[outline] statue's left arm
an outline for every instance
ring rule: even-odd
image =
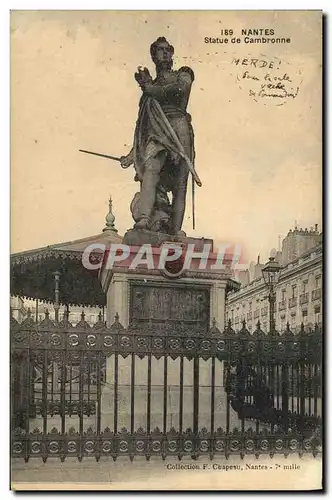
[[[192,70],[188,67],[183,67],[178,71],[178,75],[177,80],[169,84],[163,85],[155,85],[149,84],[145,86],[143,91],[145,95],[157,99],[161,99],[167,97],[168,95],[181,94],[187,94],[194,80],[194,74]]]

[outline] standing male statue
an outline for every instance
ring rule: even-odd
[[[182,67],[176,71],[172,70],[174,49],[164,37],[160,37],[150,47],[151,56],[156,68],[156,77],[154,81],[148,70],[139,67],[134,76],[142,91],[134,136],[133,146],[129,154],[120,159],[122,167],[126,168],[133,164],[136,172],[135,180],[139,181],[141,185],[140,193],[136,193],[131,205],[131,209],[135,223],[135,229],[144,229],[171,234],[180,235],[184,216],[188,177],[189,171],[193,174],[193,179],[198,185],[202,185],[194,169],[194,137],[190,116],[186,111],[194,76],[193,71],[187,67]],[[172,192],[172,203],[168,197],[168,192]]]

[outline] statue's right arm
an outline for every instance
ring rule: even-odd
[[[133,161],[133,146],[127,156],[129,158]]]
[[[126,168],[130,167],[133,163],[134,162],[133,153],[133,147],[128,154],[129,155],[123,156],[120,159],[120,161],[122,168]]]

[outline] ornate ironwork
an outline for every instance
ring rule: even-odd
[[[236,333],[228,328],[222,332],[214,327],[204,332],[195,333],[188,325],[182,325],[182,330],[169,324],[164,327],[151,325],[147,328],[130,325],[126,330],[117,319],[109,329],[103,323],[100,328],[90,327],[89,323],[78,323],[75,327],[68,323],[61,322],[57,325],[49,319],[47,330],[44,323],[35,323],[32,318],[28,318],[22,324],[14,323],[11,327],[11,344],[12,350],[27,349],[38,350],[84,350],[92,352],[102,351],[105,356],[116,353],[125,356],[132,353],[145,355],[152,354],[165,355],[172,354],[175,358],[183,355],[189,357],[193,355],[209,357],[216,356],[221,360],[227,361],[230,355],[243,355],[248,356],[252,359],[271,359],[283,361],[286,357],[290,361],[296,361],[302,358],[308,362],[320,362],[322,354],[322,334],[320,328],[305,330],[290,336],[288,328],[282,333],[275,332],[258,336],[249,334],[244,321],[242,329]]]
[[[288,324],[284,332],[263,332],[259,321],[252,335],[248,330],[244,320],[240,331],[236,333],[229,322],[225,330],[220,332],[214,320],[211,327],[198,332],[183,322],[174,329],[172,323],[162,327],[151,322],[141,327],[133,323],[127,328],[122,327],[117,314],[111,327],[106,327],[100,316],[97,324],[90,328],[82,313],[81,321],[74,327],[65,319],[61,324],[51,321],[47,312],[44,319],[36,324],[30,314],[24,322],[11,321],[12,383],[13,428],[12,437],[12,456],[25,458],[40,457],[45,461],[49,457],[92,457],[110,456],[114,459],[122,455],[133,456],[175,456],[180,459],[186,455],[196,458],[201,455],[215,456],[272,454],[309,453],[315,455],[321,451],[319,404],[321,388],[322,330],[317,326],[313,329],[306,330],[303,325],[298,333],[292,333]],[[136,397],[135,362],[137,358],[147,358],[147,411],[146,429],[135,427],[135,407]],[[129,406],[130,410],[130,429],[118,429],[119,403],[119,357],[127,358],[131,371]],[[163,359],[163,384],[162,429],[151,429],[152,402],[151,393],[152,376],[151,359]],[[211,425],[209,429],[199,427],[198,413],[200,389],[200,360],[211,360],[210,390],[211,394]],[[179,425],[167,428],[167,393],[169,381],[169,359],[178,360]],[[193,428],[183,429],[184,397],[184,359],[192,361],[193,387]],[[226,426],[216,428],[216,362],[223,362],[226,399]],[[112,429],[101,427],[101,392],[106,383],[112,383],[114,420]],[[103,373],[107,356],[114,358],[114,375],[107,381]],[[75,416],[79,427],[67,430],[66,419]],[[49,431],[49,419],[55,416],[60,419],[60,426]],[[239,427],[231,429],[230,411],[237,413]],[[94,428],[85,429],[85,418],[94,418]],[[38,418],[42,428],[31,430],[32,420]],[[251,420],[256,429],[246,429],[245,423]]]
[[[300,455],[307,453],[318,454],[321,450],[321,440],[318,434],[308,438],[298,434],[291,434],[280,432],[271,432],[265,429],[257,434],[251,427],[242,433],[236,428],[227,433],[221,427],[211,434],[204,427],[195,435],[190,428],[181,434],[174,429],[164,434],[156,427],[150,434],[141,428],[131,434],[126,428],[115,434],[107,428],[99,434],[93,431],[86,431],[81,435],[74,431],[63,434],[55,428],[45,435],[38,430],[27,434],[16,429],[12,447],[12,457],[17,458],[21,457],[27,459],[35,457],[41,458],[45,461],[50,457],[58,457],[64,460],[67,457],[95,457],[97,461],[102,456],[109,456],[115,459],[120,456],[145,456],[147,460],[152,456],[160,456],[164,458],[172,456],[180,458],[187,455],[197,458],[201,455],[209,455],[210,459],[223,456],[227,458],[232,454],[237,454],[243,456],[254,455],[257,459],[260,454],[268,454],[272,456],[277,453],[286,455],[296,452]]]

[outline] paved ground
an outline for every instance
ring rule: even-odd
[[[55,489],[75,489],[79,490],[94,489],[111,489],[115,490],[128,489],[142,490],[147,489],[160,489],[164,490],[179,489],[198,489],[202,490],[215,489],[266,489],[320,489],[321,485],[322,464],[320,458],[305,457],[300,459],[296,456],[291,456],[286,459],[282,456],[271,459],[267,456],[262,456],[258,459],[247,457],[243,460],[237,457],[232,457],[227,461],[223,458],[211,461],[204,457],[194,462],[189,458],[180,461],[169,458],[164,461],[160,458],[154,457],[148,463],[143,457],[135,458],[133,462],[125,457],[120,457],[115,463],[112,459],[104,458],[98,463],[93,459],[86,458],[80,463],[75,459],[66,459],[64,463],[57,459],[50,459],[45,464],[39,459],[32,459],[26,464],[23,460],[15,459],[12,463],[12,488],[18,490]],[[175,467],[187,467],[192,465],[196,466],[196,470],[190,469],[179,470]],[[232,470],[225,470],[224,466],[233,466]],[[256,469],[249,469],[254,465]]]

